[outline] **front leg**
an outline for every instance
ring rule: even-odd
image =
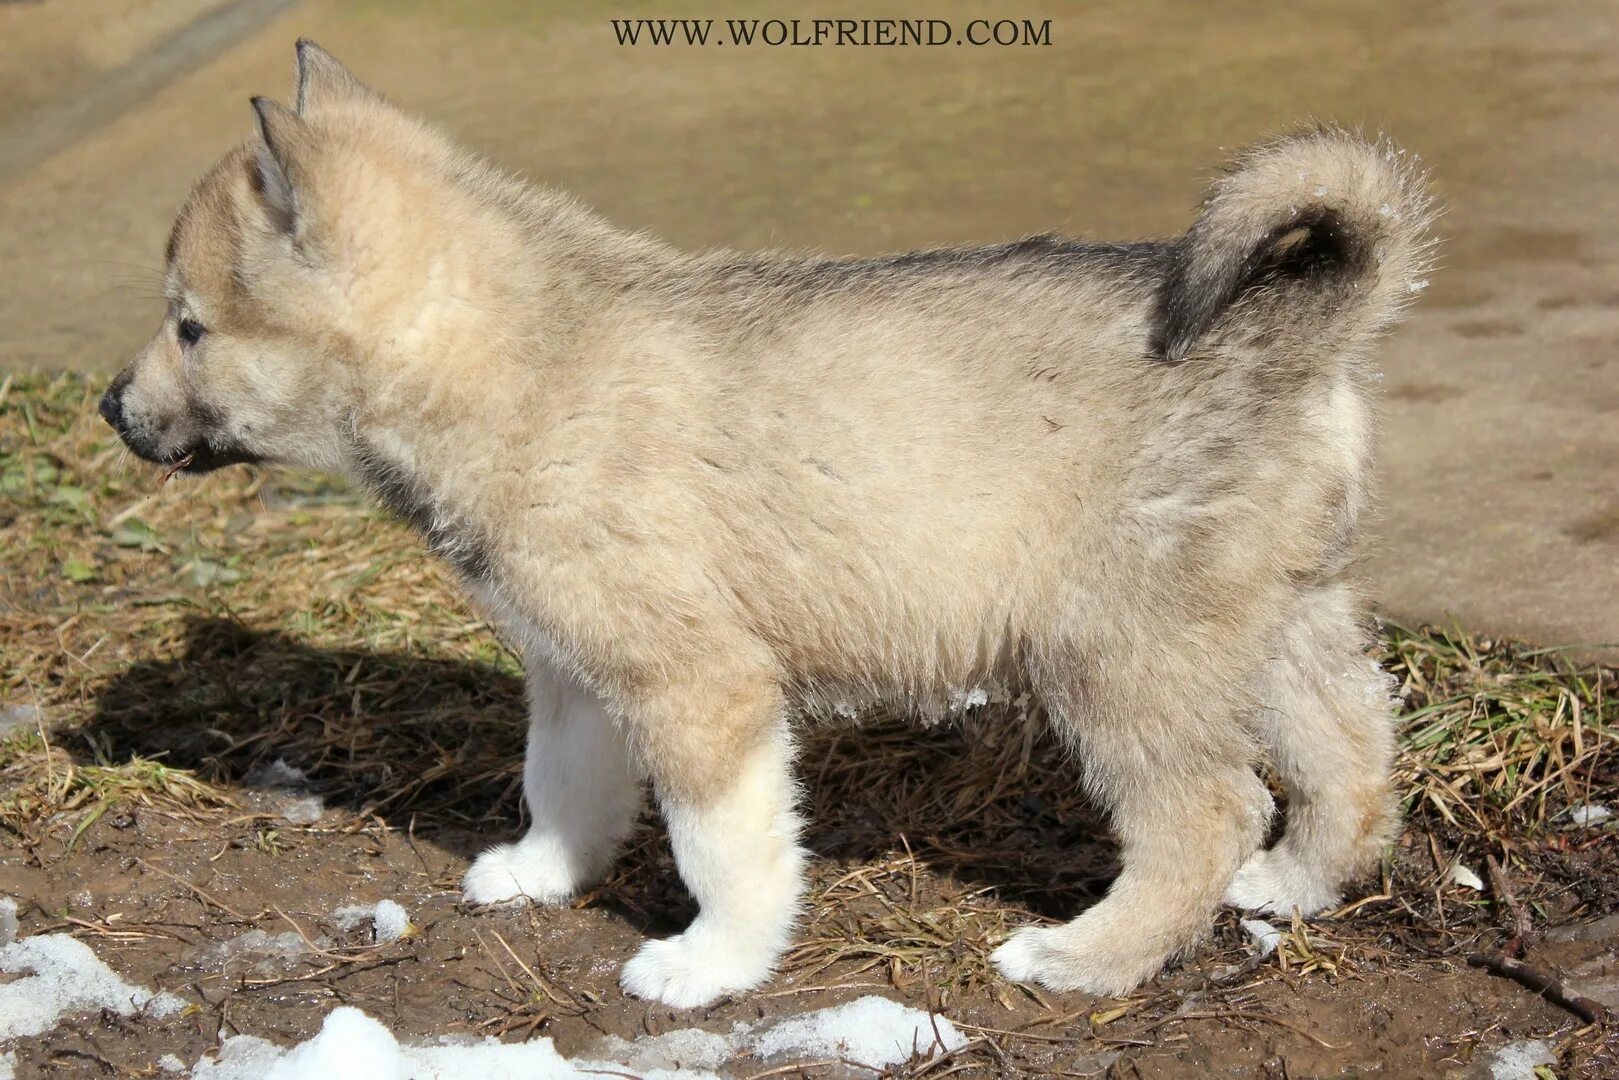
[[[620,725],[608,714],[598,696],[543,660],[533,660],[527,669],[530,718],[524,777],[524,797],[532,823],[523,839],[490,848],[475,860],[462,881],[467,900],[486,904],[527,899],[543,903],[562,903],[604,875],[623,840],[631,830],[642,796]]]
[[[797,843],[799,820],[794,808],[797,789],[790,772],[791,754],[783,701],[776,684],[763,680],[682,694],[672,687],[638,719],[636,730],[666,822],[680,876],[699,904],[699,914],[681,935],[646,943],[626,964],[620,981],[627,992],[677,1007],[702,1006],[725,994],[755,987],[769,977],[790,939],[804,885],[804,853]]]

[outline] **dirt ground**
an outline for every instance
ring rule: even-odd
[[[986,956],[1010,926],[1072,915],[1104,891],[1116,856],[1070,765],[1032,723],[990,708],[953,727],[919,732],[879,717],[860,728],[811,723],[802,762],[810,802],[815,883],[805,923],[781,976],[758,993],[685,1014],[624,997],[615,970],[645,936],[675,931],[692,915],[658,825],[646,820],[612,877],[566,909],[476,910],[458,902],[456,880],[479,847],[517,832],[524,719],[517,664],[407,533],[325,478],[239,471],[158,489],[148,468],[130,464],[94,411],[97,382],[15,377],[0,390],[0,537],[5,685],[0,690],[0,894],[20,900],[22,933],[72,932],[129,980],[174,992],[196,1007],[166,1022],[89,1016],[15,1045],[19,1076],[153,1076],[165,1052],[190,1065],[236,1032],[290,1042],[310,1037],[335,1004],[359,1005],[405,1038],[455,1034],[553,1038],[564,1053],[587,1054],[602,1038],[733,1023],[877,993],[940,1012],[972,1037],[968,1048],[911,1073],[1166,1077],[1486,1076],[1495,1049],[1527,1039],[1546,1039],[1559,1080],[1619,1073],[1613,1028],[1591,1022],[1467,961],[1524,946],[1531,967],[1619,1003],[1619,852],[1614,821],[1575,823],[1570,809],[1619,801],[1619,671],[1572,665],[1557,652],[1386,624],[1384,658],[1403,686],[1407,830],[1379,880],[1360,883],[1341,912],[1288,927],[1276,953],[1257,957],[1232,912],[1190,961],[1122,1001],[1035,992],[998,980]],[[406,906],[416,931],[386,946],[339,925],[336,908],[386,898]]]

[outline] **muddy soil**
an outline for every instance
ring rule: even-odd
[[[35,851],[45,866],[0,866],[0,892],[26,898],[23,933],[73,930],[132,982],[173,991],[202,1008],[168,1022],[86,1018],[18,1048],[19,1076],[153,1076],[164,1053],[194,1063],[227,1035],[245,1032],[288,1043],[307,1038],[338,1003],[359,1006],[405,1038],[457,1034],[552,1037],[565,1055],[588,1055],[607,1034],[627,1038],[695,1025],[726,1032],[732,1022],[800,1011],[876,993],[944,1013],[970,1033],[989,1037],[963,1058],[977,1073],[1165,1077],[1460,1076],[1495,1047],[1523,1039],[1570,1040],[1582,1023],[1517,985],[1466,967],[1457,949],[1426,957],[1395,946],[1359,948],[1337,960],[1338,972],[1283,973],[1273,964],[1209,988],[1210,975],[1244,964],[1249,948],[1228,917],[1214,945],[1128,1002],[1124,1016],[1099,1024],[1122,1003],[994,985],[954,993],[922,978],[896,979],[870,956],[835,962],[811,975],[778,979],[754,995],[698,1012],[676,1011],[626,998],[616,987],[616,970],[646,935],[677,931],[690,914],[659,838],[647,829],[615,878],[570,908],[474,912],[458,902],[454,884],[486,835],[395,827],[339,809],[301,827],[270,813],[241,815],[227,828],[205,828],[137,808],[92,825],[69,856],[48,854],[66,839],[58,835]],[[975,884],[905,867],[867,879],[920,918],[959,901]],[[398,943],[372,946],[368,926],[341,930],[334,909],[385,898],[403,903],[418,931]],[[1570,971],[1619,964],[1619,926],[1561,942],[1529,957]],[[860,864],[831,859],[817,867],[822,885]],[[1573,1075],[1600,1076],[1619,1059],[1587,1059]],[[252,930],[272,939],[253,947]],[[873,956],[887,943],[867,941]]]

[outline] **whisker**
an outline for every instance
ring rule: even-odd
[[[158,279],[166,278],[166,270],[143,264],[112,260],[83,260],[87,265],[110,266],[121,267],[138,271],[145,275]]]

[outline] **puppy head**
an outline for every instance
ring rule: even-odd
[[[302,40],[298,46],[295,109],[254,98],[255,137],[228,154],[198,182],[181,210],[168,242],[165,277],[167,313],[153,338],[117,377],[101,401],[101,413],[138,456],[194,475],[235,463],[263,461],[318,468],[343,466],[344,426],[356,407],[360,370],[385,342],[397,342],[410,328],[396,324],[429,273],[405,246],[431,244],[431,232],[415,209],[436,204],[426,187],[445,175],[453,154],[438,136],[392,108],[317,46]]]

